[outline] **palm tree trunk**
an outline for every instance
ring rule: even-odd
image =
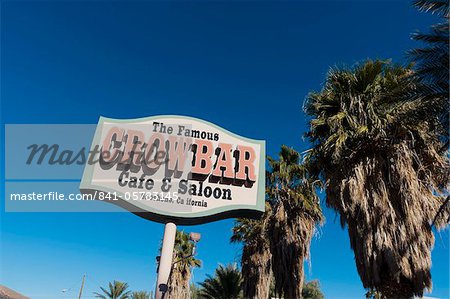
[[[304,278],[304,261],[309,255],[309,248],[315,225],[315,221],[305,215],[293,205],[290,204],[288,199],[282,199],[278,207],[271,220],[271,248],[273,256],[272,267],[275,280],[275,292],[280,296],[286,299],[297,299],[302,298],[302,293]]]
[[[171,274],[169,284],[169,290],[165,298],[170,299],[189,299],[190,295],[189,288],[190,273],[182,273],[175,267],[178,265],[174,265]]]
[[[272,276],[271,261],[272,257],[269,246],[265,240],[254,245],[245,245],[243,249],[242,258],[242,274],[244,279],[243,284],[243,288],[244,298],[255,299],[265,299],[269,298],[270,287]],[[260,237],[264,239],[264,236]]]

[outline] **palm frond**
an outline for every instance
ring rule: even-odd
[[[412,2],[414,6],[421,11],[434,13],[440,16],[449,16],[449,2],[446,0],[416,0]]]

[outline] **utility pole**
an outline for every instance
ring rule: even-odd
[[[84,273],[82,280],[81,287],[79,293],[78,299],[81,299],[83,289],[85,281],[85,276],[86,276]]]

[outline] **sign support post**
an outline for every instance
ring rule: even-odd
[[[173,254],[176,232],[176,225],[171,222],[165,224],[164,234],[160,260],[158,274],[156,288],[156,299],[163,299],[165,294],[168,290],[168,285],[167,285],[171,270],[172,266],[172,262]]]

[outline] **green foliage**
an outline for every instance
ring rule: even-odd
[[[235,222],[233,229],[233,234],[229,241],[232,243],[239,243],[241,242],[246,244],[250,244],[258,241],[261,236],[265,237],[264,226],[264,222],[260,220],[254,220],[246,218],[238,218]]]
[[[309,174],[309,169],[307,164],[301,163],[300,154],[292,148],[282,145],[278,160],[268,157],[270,170],[266,174],[266,193],[269,203],[275,208],[281,202],[283,198],[289,198],[290,203],[295,205],[307,215],[315,221],[319,223],[323,221],[323,215],[320,206],[319,198],[316,193],[316,187],[321,186],[321,182],[312,178]]]
[[[144,291],[135,291],[131,293],[131,295],[130,299],[150,299],[150,294],[148,292]]]
[[[302,292],[302,295],[303,299],[324,299],[324,296],[320,289],[320,284],[318,280],[314,280],[304,284]]]
[[[225,266],[221,265],[216,269],[214,277],[208,275],[204,282],[200,283],[201,288],[200,293],[200,298],[205,299],[234,299],[241,298],[242,294],[241,289],[242,279],[241,274],[239,270],[235,264],[231,265],[232,264]]]
[[[96,298],[107,299],[129,299],[131,291],[127,291],[128,287],[128,284],[123,282],[118,281],[114,281],[111,283],[110,281],[108,286],[109,290],[105,288],[101,287],[100,288],[103,293],[104,294],[102,294],[96,292],[94,293]]]
[[[193,256],[194,243],[190,241],[189,234],[183,231],[177,230],[175,238],[174,252],[174,256],[175,260],[181,265],[182,271],[186,271],[193,267],[201,267],[201,261],[197,259]]]
[[[372,146],[374,142],[387,138],[391,135],[389,129],[397,123],[413,124],[412,120],[404,119],[403,116],[415,108],[407,97],[415,89],[415,84],[409,78],[412,73],[411,67],[403,67],[391,64],[389,61],[369,60],[364,63],[353,68],[332,69],[328,74],[326,84],[321,92],[313,92],[308,95],[306,105],[306,113],[314,117],[310,122],[310,131],[306,134],[316,146],[313,155],[320,152],[324,159],[329,159],[333,162],[345,157],[350,158],[359,150]]]

